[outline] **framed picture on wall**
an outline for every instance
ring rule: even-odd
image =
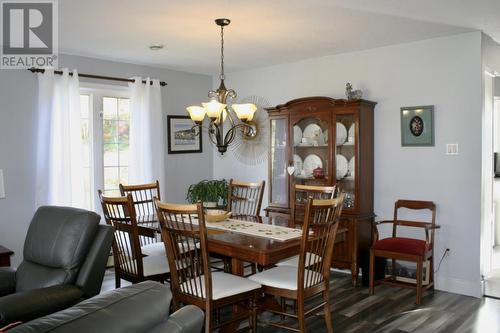
[[[168,115],[167,117],[168,127],[167,125],[168,133],[168,154],[191,153],[202,153],[202,139],[201,132],[198,128],[193,128],[193,123],[189,116]]]
[[[431,106],[423,106],[401,107],[401,142],[402,146],[434,146],[434,106],[430,105]]]

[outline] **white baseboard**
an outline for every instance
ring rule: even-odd
[[[482,289],[480,281],[474,282],[467,280],[453,278],[442,276],[444,277],[435,276],[435,289],[447,292],[453,293],[480,298],[482,297]]]

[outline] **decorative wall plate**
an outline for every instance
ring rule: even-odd
[[[323,164],[322,160],[318,155],[314,154],[311,154],[305,157],[303,164],[303,169],[305,172],[307,176],[312,175],[314,169],[318,167],[322,168]]]
[[[322,132],[323,132],[320,126],[316,124],[308,124],[310,125],[306,126],[303,132],[303,137],[305,138],[309,138],[316,139],[321,136]]]
[[[348,162],[346,158],[346,157],[341,154],[337,154],[336,157],[336,176],[337,180],[339,180],[343,178],[347,175],[348,169]]]
[[[301,129],[299,126],[295,125],[293,128],[293,131],[294,145],[298,145],[301,143],[302,137],[303,134]]]
[[[347,138],[347,130],[345,126],[342,123],[338,122],[336,124],[336,145],[340,145],[344,144]]]

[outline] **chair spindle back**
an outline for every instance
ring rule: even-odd
[[[309,198],[325,200],[334,198],[336,186],[318,186],[304,185],[296,184],[294,190],[294,199],[292,212],[293,214],[292,219],[298,224],[303,223],[305,214],[306,203]]]
[[[182,205],[163,203],[156,201],[157,213],[161,228],[162,237],[167,246],[167,250],[169,254],[168,259],[171,275],[171,283],[174,294],[174,298],[180,294],[201,300],[211,299],[212,294],[211,281],[211,277],[208,254],[207,237],[202,204]]]
[[[98,191],[106,223],[112,226],[114,231],[114,240],[112,246],[115,268],[123,274],[134,278],[143,276],[143,268],[141,248],[139,240],[139,232],[131,194],[124,197],[106,197],[102,195],[102,190]]]
[[[136,217],[139,223],[155,220],[156,208],[154,202],[154,197],[161,201],[160,192],[160,187],[158,180],[152,183],[133,185],[127,185],[119,184],[119,188],[122,196],[132,195],[133,203],[136,213]],[[157,233],[152,235],[141,235],[140,238],[141,245],[147,245],[159,241],[159,236],[157,240]]]
[[[257,182],[242,182],[231,179],[229,183],[228,196],[228,211],[232,211],[233,216],[242,215],[247,215],[256,216],[260,215],[260,212],[265,185],[265,181]]]
[[[301,241],[301,248],[299,258],[298,283],[298,290],[310,288],[322,283],[328,283],[330,276],[330,268],[333,252],[334,243],[339,223],[339,219],[342,209],[345,194],[341,194],[338,198],[325,200],[309,198],[306,204],[304,224],[303,225],[303,233]]]

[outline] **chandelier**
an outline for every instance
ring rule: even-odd
[[[194,123],[193,129],[194,131],[197,127],[200,131],[203,127],[207,128],[209,137],[220,153],[224,154],[227,150],[228,145],[232,143],[236,136],[236,131],[241,130],[245,136],[251,138],[256,136],[257,132],[256,126],[252,122],[254,114],[257,109],[255,105],[250,103],[242,104],[231,104],[228,109],[228,100],[234,100],[237,96],[236,92],[231,89],[227,89],[224,82],[225,78],[224,69],[224,27],[230,24],[230,20],[225,18],[215,19],[215,23],[221,28],[221,59],[220,63],[221,69],[219,77],[220,81],[218,90],[208,92],[209,101],[199,106],[190,106],[186,108],[189,114],[191,119]],[[205,127],[202,125],[206,115],[209,120],[209,125]],[[230,126],[225,132],[224,125]]]

